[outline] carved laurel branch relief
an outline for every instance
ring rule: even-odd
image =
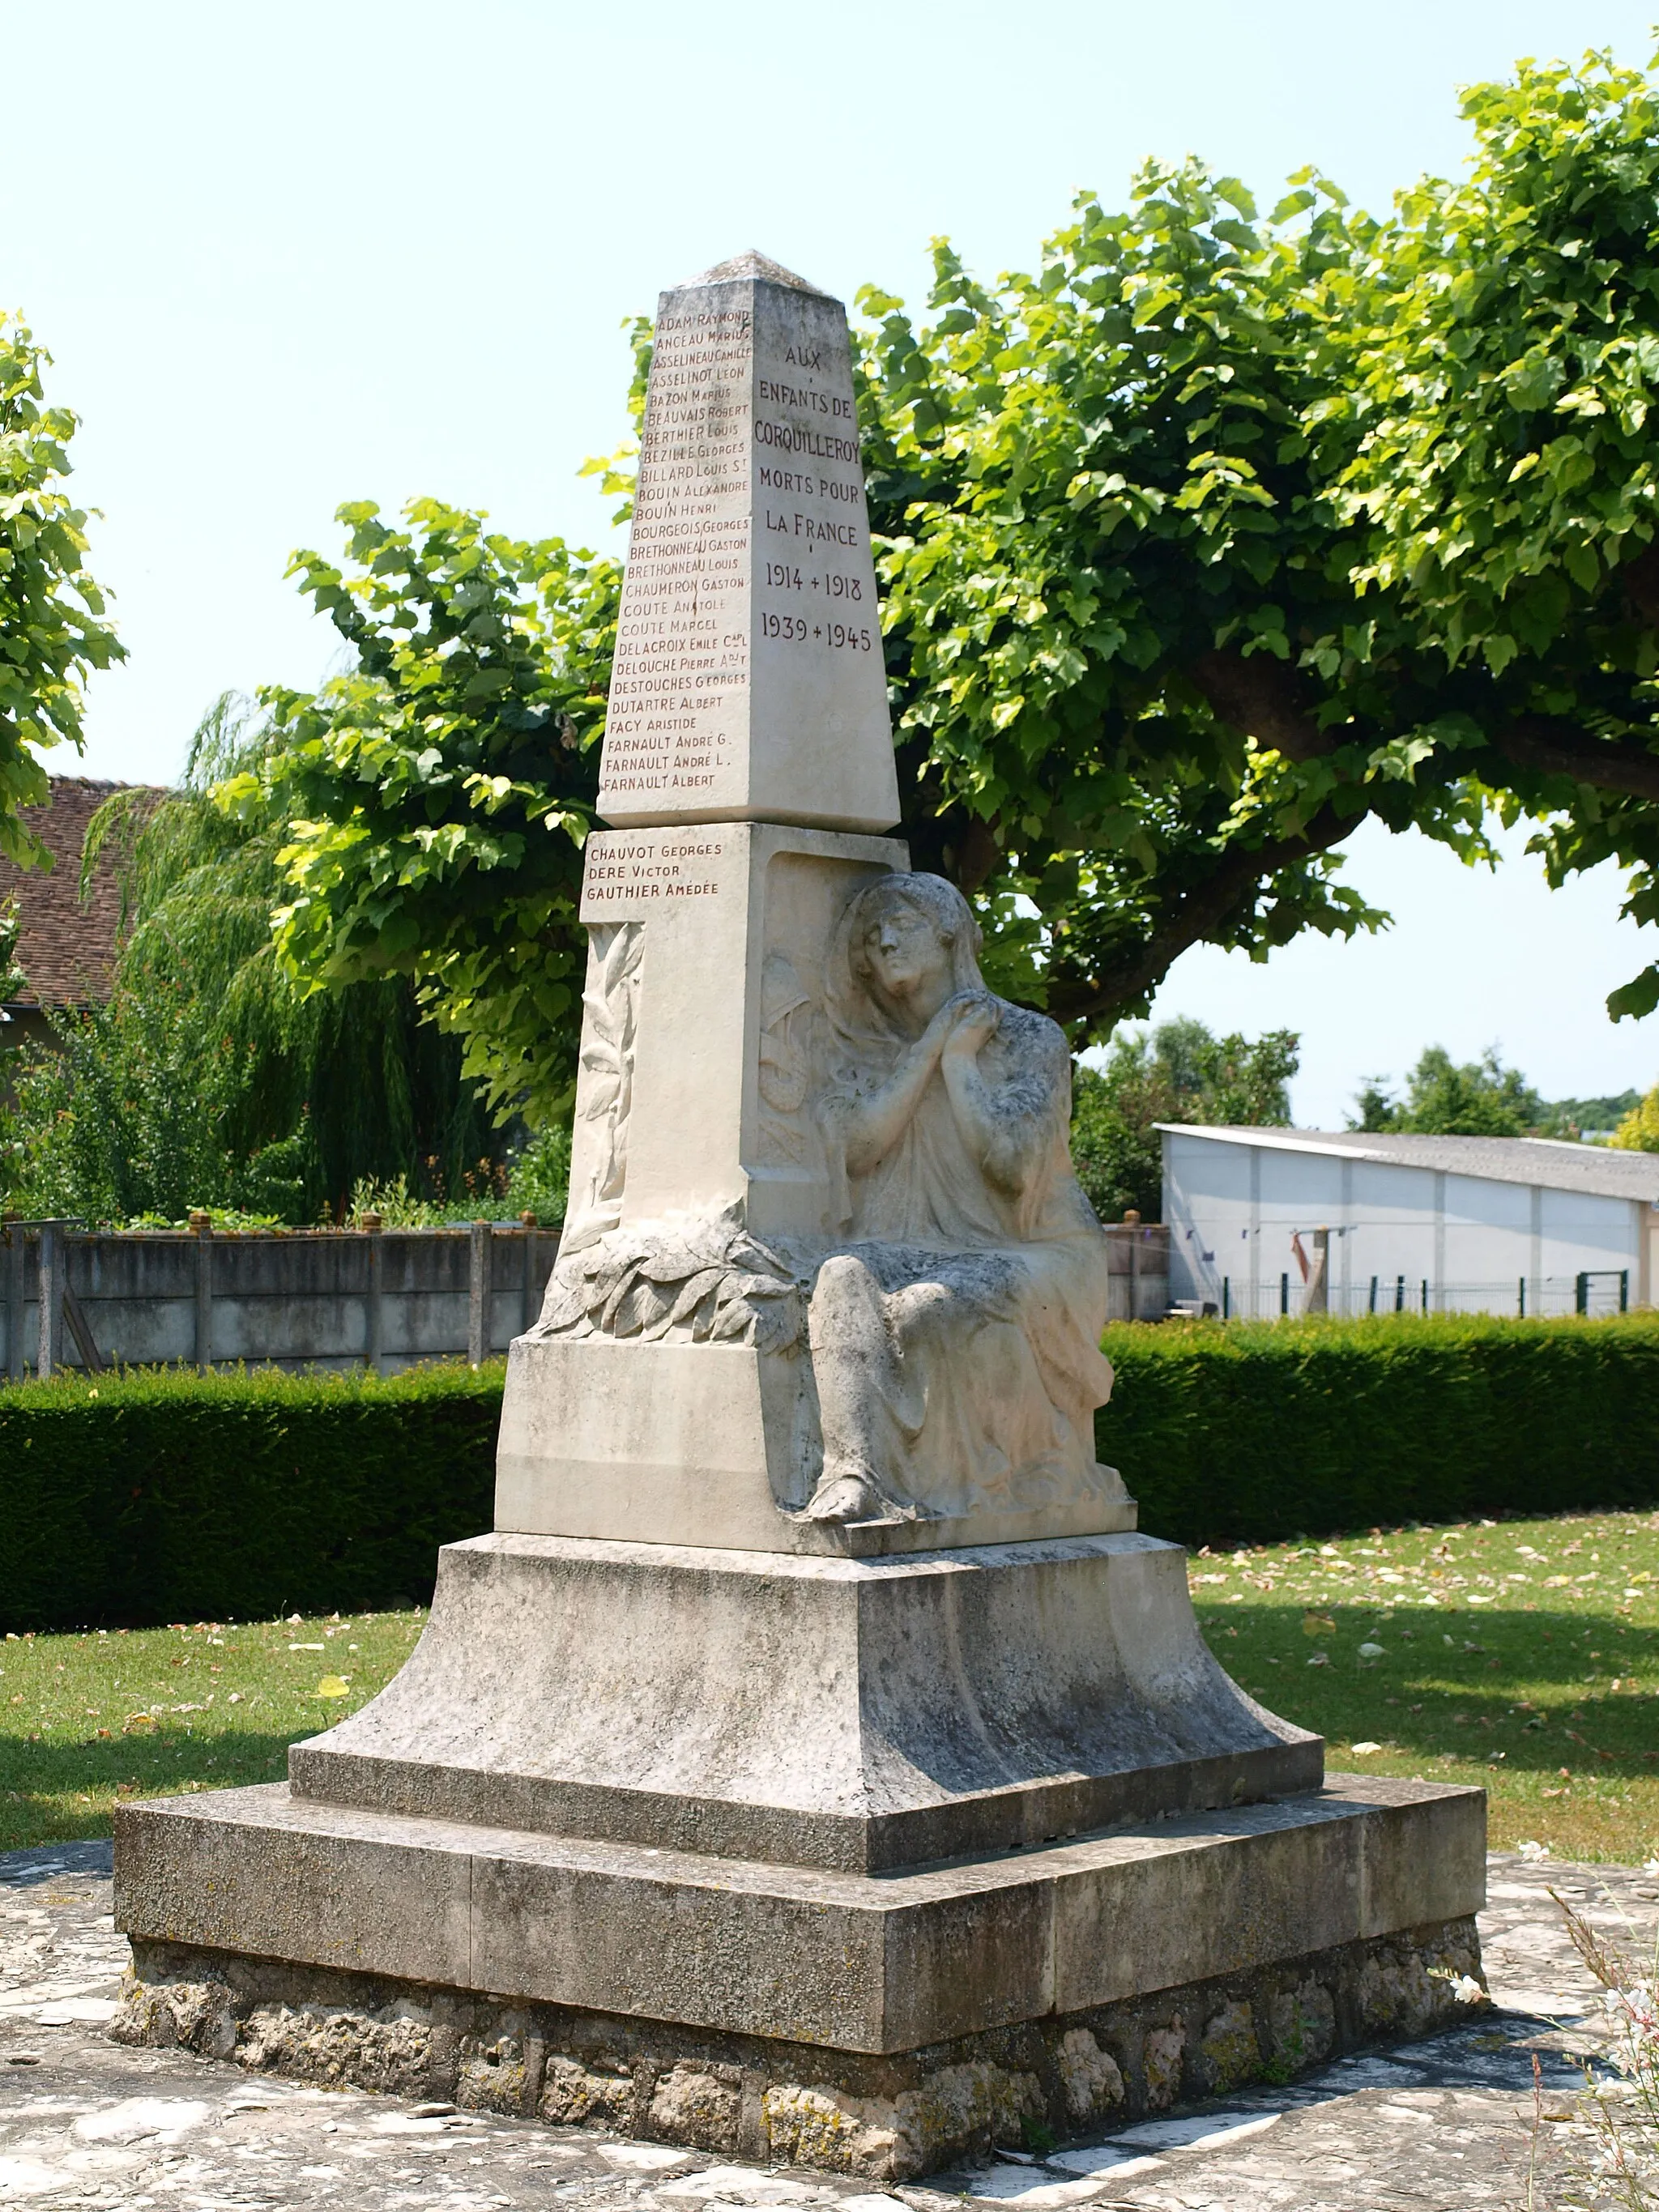
[[[579,1212],[581,1218],[609,1209],[613,1218],[624,1187],[639,1012],[640,983],[644,944],[644,922],[635,920],[592,926],[589,964],[583,997],[584,1018],[580,1062],[586,1077],[580,1110],[583,1121],[595,1125],[592,1165]]]
[[[727,1216],[615,1230],[558,1263],[535,1334],[545,1337],[604,1336],[642,1341],[674,1340],[747,1344],[774,1352],[790,1352],[805,1339],[805,1286],[787,1261]]]

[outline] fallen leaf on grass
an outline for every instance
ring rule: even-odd
[[[346,1679],[337,1674],[325,1675],[319,1681],[313,1694],[321,1699],[336,1699],[349,1695],[349,1685]]]

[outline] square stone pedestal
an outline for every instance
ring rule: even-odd
[[[900,2179],[1019,2137],[1024,2122],[1075,2130],[1433,2022],[1455,2006],[1451,1978],[1479,1972],[1472,1917],[1484,1899],[1483,1793],[1322,1775],[1322,1742],[1255,1705],[1219,1668],[1197,1632],[1178,1547],[1124,1531],[867,1559],[497,1534],[443,1550],[431,1620],[412,1659],[376,1700],[291,1754],[289,1784],[117,1808],[117,1922],[134,1942],[135,1982],[118,2033],[138,2042],[179,2041],[246,2065],[611,2126],[712,2150]]]

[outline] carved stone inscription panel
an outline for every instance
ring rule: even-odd
[[[716,815],[741,806],[746,751],[751,533],[750,467],[754,338],[753,286],[735,284],[665,295],[659,307],[605,738],[599,805],[606,818],[656,818],[696,810]]]
[[[792,280],[716,276],[664,295],[659,306],[601,775],[599,811],[613,823],[767,817],[852,829],[886,828],[897,816],[878,611],[845,317],[839,303]]]
[[[721,896],[722,863],[732,844],[732,836],[717,826],[693,826],[685,830],[598,832],[588,837],[578,920],[592,927],[647,915]]]

